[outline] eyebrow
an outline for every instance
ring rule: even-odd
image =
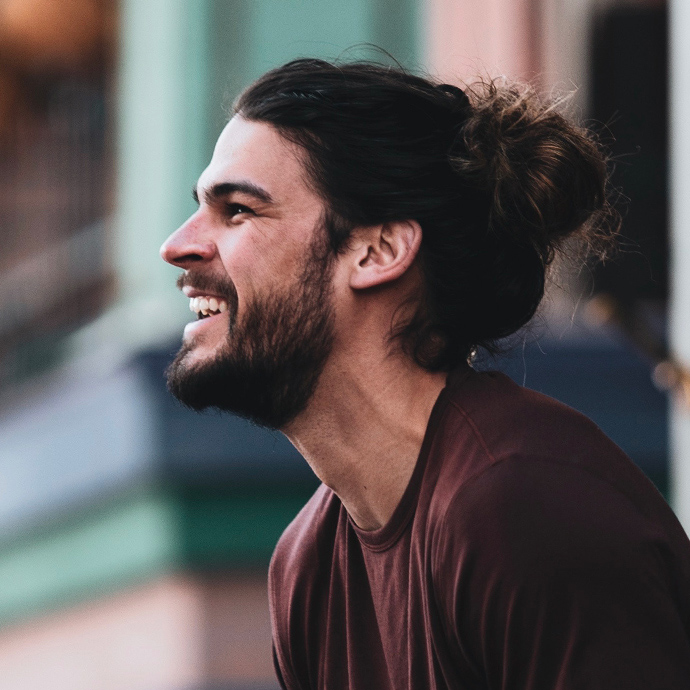
[[[234,193],[243,193],[253,197],[262,202],[267,203],[273,203],[273,198],[265,189],[253,183],[245,181],[240,181],[236,182],[226,182],[218,183],[203,191],[203,196],[206,203],[210,205],[222,198]],[[192,189],[192,196],[196,203],[199,204],[199,192],[196,184]]]

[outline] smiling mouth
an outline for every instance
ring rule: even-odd
[[[197,314],[197,319],[203,319],[211,316],[215,316],[227,311],[228,307],[227,303],[224,299],[215,297],[194,297],[190,299],[190,310]]]

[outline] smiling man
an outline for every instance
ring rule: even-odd
[[[470,92],[366,63],[337,65],[302,59],[268,73],[242,94],[195,191],[200,209],[162,246],[163,259],[185,270],[178,282],[199,318],[185,329],[183,347],[168,372],[171,391],[189,407],[227,410],[287,434],[323,483],[282,537],[271,562],[269,585],[276,669],[284,689],[401,690],[488,688],[530,690],[690,688],[690,542],[661,496],[620,450],[585,417],[496,373],[477,373],[468,365],[477,346],[490,347],[528,322],[542,298],[547,268],[564,240],[580,239],[592,249],[609,243],[612,214],[606,200],[606,162],[594,139],[524,87],[489,84]]]
[[[313,231],[320,225],[324,205],[304,180],[303,166],[293,145],[289,145],[274,129],[237,117],[230,122],[219,139],[213,161],[202,176],[194,193],[202,207],[163,249],[165,258],[187,269],[178,282],[201,318],[186,327],[184,346],[170,372],[170,386],[175,395],[196,409],[212,405],[238,412],[264,425],[280,429],[306,406],[331,348],[333,315],[330,302],[332,263],[324,235]]]

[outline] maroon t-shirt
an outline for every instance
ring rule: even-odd
[[[282,685],[289,690],[494,690],[690,690],[690,541],[662,497],[630,460],[588,418],[553,400],[519,386],[503,375],[463,369],[451,375],[433,410],[413,476],[389,523],[375,532],[358,529],[333,491],[322,485],[281,537],[271,564],[269,582],[276,666]]]

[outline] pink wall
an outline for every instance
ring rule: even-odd
[[[270,648],[270,627],[265,579],[259,576],[200,578],[175,576],[164,578],[84,605],[3,629],[0,633],[0,690],[177,690],[231,682],[270,685],[274,680]]]
[[[425,61],[432,73],[449,82],[472,82],[478,75],[491,76],[506,75],[512,78],[531,79],[540,71],[542,62],[541,55],[541,12],[544,0],[425,0],[426,39],[427,53]]]

